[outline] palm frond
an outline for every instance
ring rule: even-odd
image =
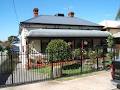
[[[116,16],[115,20],[120,20],[120,7]]]

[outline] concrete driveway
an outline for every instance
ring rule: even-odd
[[[81,76],[74,77],[61,79],[49,81],[42,82],[31,84],[18,86],[14,87],[2,88],[0,90],[112,90],[116,88],[113,84],[112,86],[110,72],[108,71],[101,71],[99,72],[93,73],[89,75]],[[72,80],[69,79],[73,78],[72,79]],[[66,80],[67,79],[69,80]]]

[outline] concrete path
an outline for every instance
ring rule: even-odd
[[[118,90],[114,88],[117,88],[111,83],[111,79],[110,72],[106,71],[100,71],[102,72],[98,72],[88,76],[89,75],[82,77],[81,76],[77,78],[75,77],[74,79],[70,80],[58,80],[48,81],[42,82],[31,84],[23,85],[14,87],[2,88],[0,90]]]

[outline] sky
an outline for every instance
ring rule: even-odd
[[[39,15],[53,15],[57,13],[64,13],[66,16],[69,11],[74,11],[75,13],[75,17],[77,17],[88,20],[93,22],[98,23],[104,20],[114,20],[118,10],[120,7],[120,0],[6,0],[0,0],[0,40],[4,41],[7,40],[8,36],[13,35],[18,35],[19,27],[19,23],[22,21],[24,21],[33,17],[33,8],[37,7],[38,9],[39,7]],[[13,2],[13,1],[14,1],[14,5]],[[15,9],[14,7],[15,4]]]

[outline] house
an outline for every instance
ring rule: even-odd
[[[25,21],[21,22],[20,21],[20,26],[19,33],[21,37],[21,45],[20,52],[25,55],[27,53],[33,52],[40,53],[45,53],[45,48],[46,50],[47,44],[51,41],[49,40],[56,39],[63,39],[71,45],[71,49],[76,48],[81,48],[90,47],[92,48],[96,46],[105,44],[106,43],[106,39],[109,34],[110,33],[105,31],[101,31],[103,28],[104,27],[100,25],[92,22],[75,17],[75,16],[74,12],[70,12],[69,11],[68,16],[63,16],[65,15],[60,13],[53,15],[39,15],[39,11],[38,8],[34,8],[33,12],[34,16],[34,17]],[[26,58],[25,56],[22,60],[23,66],[26,62]]]
[[[115,34],[119,32],[120,32],[120,21],[109,20],[105,20],[99,23],[99,24],[105,27],[104,28],[103,30],[105,31],[108,31],[113,34]]]
[[[105,20],[101,22],[100,21],[100,25],[103,25],[104,27],[103,31],[107,31],[111,33],[115,39],[115,43],[116,47],[120,48],[120,21],[109,20]]]

